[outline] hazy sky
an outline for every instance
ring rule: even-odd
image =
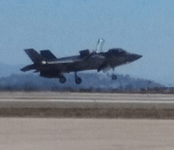
[[[129,74],[134,77],[149,79],[162,83],[174,85],[174,13],[174,0],[30,0],[26,1],[22,0],[0,0],[0,62],[8,64],[21,64],[25,65],[31,63],[30,60],[24,52],[23,49],[28,48],[33,48],[37,50],[49,49],[59,57],[74,55],[78,54],[79,50],[88,49],[92,50],[95,48],[98,38],[105,38],[104,52],[113,47],[120,47],[133,53],[137,53],[143,55],[143,58],[129,65],[116,68],[115,72],[122,74]]]

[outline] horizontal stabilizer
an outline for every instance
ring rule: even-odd
[[[21,69],[21,71],[26,72],[27,71],[36,69],[36,68],[34,64],[30,65],[29,65]]]
[[[48,60],[48,61],[52,61],[57,59],[56,56],[51,53],[51,51],[47,50],[43,50],[41,51],[40,51],[42,56]]]
[[[42,63],[40,62],[45,61],[45,58],[33,49],[25,49],[25,51],[30,58],[34,63]]]

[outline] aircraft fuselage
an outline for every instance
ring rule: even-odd
[[[25,50],[27,54],[31,59],[34,63],[25,67],[20,70],[23,71],[35,70],[35,72],[39,72],[41,77],[54,78],[60,78],[60,82],[63,83],[67,80],[64,76],[64,73],[75,72],[75,75],[76,83],[79,84],[81,83],[81,78],[79,78],[76,74],[76,72],[80,71],[91,70],[95,70],[99,71],[103,70],[104,72],[110,70],[108,69],[113,69],[118,66],[121,65],[132,62],[142,57],[141,55],[128,53],[128,52],[120,48],[115,48],[111,49],[106,52],[100,52],[98,53],[94,51],[90,53],[90,52],[91,51],[87,50],[80,51],[80,55],[68,57],[60,58],[59,59],[54,56],[49,50],[45,50],[41,51],[41,55],[33,49],[29,49]],[[115,79],[117,77],[115,76],[111,78]]]

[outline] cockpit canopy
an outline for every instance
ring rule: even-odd
[[[118,56],[123,56],[127,54],[128,54],[128,52],[120,48],[112,48],[111,50],[110,48],[108,52],[113,54],[111,55]]]

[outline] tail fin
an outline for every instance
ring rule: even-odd
[[[43,50],[41,51],[40,51],[42,56],[48,60],[48,61],[52,61],[57,59],[56,56],[51,53],[51,51],[47,50]]]
[[[25,51],[30,58],[34,63],[42,63],[40,62],[45,61],[45,58],[33,49],[25,49]]]

